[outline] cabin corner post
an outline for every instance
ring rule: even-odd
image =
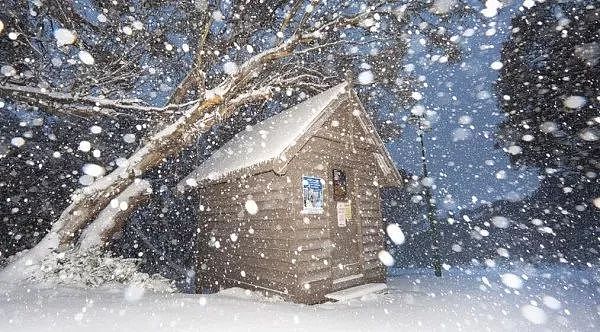
[[[214,267],[210,265],[211,254],[208,251],[207,238],[201,235],[198,238],[198,245],[197,243],[198,252],[196,266],[196,293],[203,294],[208,294],[217,292],[219,289],[216,282]]]

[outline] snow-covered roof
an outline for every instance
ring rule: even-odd
[[[331,103],[348,91],[348,83],[344,82],[333,87],[298,104],[256,124],[237,134],[214,153],[195,170],[181,182],[189,186],[195,186],[198,182],[207,180],[212,181],[217,180],[235,171],[277,159],[285,159],[284,151],[294,145],[301,137],[314,123]]]

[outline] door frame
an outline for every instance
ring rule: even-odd
[[[356,249],[355,256],[356,260],[354,264],[360,265],[360,273],[364,273],[364,262],[362,236],[362,221],[358,214],[358,210],[356,208],[356,170],[353,169],[346,164],[335,162],[329,164],[326,169],[328,173],[327,176],[331,181],[330,188],[330,198],[331,206],[330,211],[332,211],[329,222],[330,228],[330,235],[337,225],[337,201],[335,201],[333,191],[333,170],[336,169],[341,170],[346,174],[347,196],[347,200],[349,200],[352,212],[353,228],[354,226],[353,232],[356,239]],[[332,263],[332,268],[336,267],[333,261]]]

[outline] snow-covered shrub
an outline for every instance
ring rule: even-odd
[[[134,285],[141,288],[162,292],[176,292],[173,282],[157,274],[151,275],[139,271],[140,259],[117,257],[108,251],[103,250],[97,247],[93,247],[88,250],[77,250],[62,252],[53,252],[42,261],[38,270],[27,279],[32,282],[50,284],[61,284],[90,287],[99,287],[114,284]]]

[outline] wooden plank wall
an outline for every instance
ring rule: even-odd
[[[294,230],[289,223],[291,208],[287,177],[267,172],[242,179],[230,179],[229,182],[216,184],[200,190],[200,199],[201,211],[200,216],[200,231],[205,235],[199,240],[200,259],[198,271],[199,291],[204,287],[212,288],[253,285],[260,289],[271,290],[275,293],[289,293],[289,285],[296,283],[294,256],[295,239]],[[253,215],[246,210],[245,205],[247,200],[252,200],[258,205],[258,212]],[[219,248],[214,245],[217,240]]]
[[[302,175],[312,175],[322,177],[328,181],[325,190],[325,203],[331,203],[332,192],[331,173],[333,167],[342,165],[353,172],[349,175],[354,177],[352,190],[355,196],[355,215],[360,221],[362,226],[359,232],[363,242],[359,245],[363,260],[360,273],[364,274],[364,282],[384,281],[385,277],[385,269],[376,256],[384,247],[384,236],[380,200],[380,188],[376,179],[383,176],[372,154],[377,149],[374,143],[364,131],[352,113],[353,105],[346,103],[337,110],[332,115],[302,149],[292,161],[288,173],[298,184],[295,188],[294,196],[302,197],[300,181]],[[299,274],[299,282],[307,282],[327,278],[322,284],[331,289],[331,279],[335,278],[335,268],[332,264],[330,252],[331,246],[329,234],[330,221],[337,216],[327,215],[305,215],[305,222],[296,224],[303,230],[310,230],[310,232],[298,232],[300,241],[313,243],[313,247],[310,251],[315,263],[308,269]],[[297,209],[301,209],[300,201]]]

